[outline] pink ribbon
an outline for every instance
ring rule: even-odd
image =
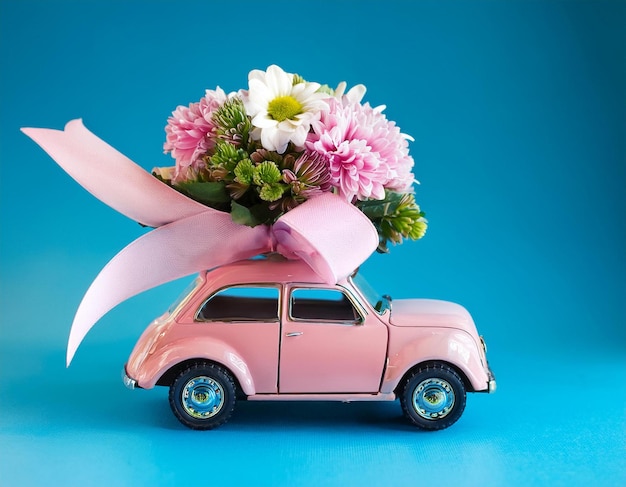
[[[67,353],[68,366],[84,337],[97,321],[111,309],[127,299],[149,289],[184,276],[270,251],[278,251],[286,257],[303,259],[326,283],[333,284],[349,274],[369,257],[378,245],[377,232],[369,220],[360,210],[334,194],[326,193],[309,200],[284,215],[271,227],[262,225],[252,228],[232,222],[229,214],[215,210],[192,200],[166,185],[85,128],[80,119],[67,123],[64,131],[26,127],[22,131],[37,143],[74,179],[97,198],[130,218],[155,229],[134,241],[122,250],[102,269],[85,294],[76,313],[70,332]]]

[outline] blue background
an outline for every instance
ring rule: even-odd
[[[0,308],[0,485],[405,485],[626,485],[626,53],[626,2],[545,1],[223,2],[0,1]],[[241,403],[231,421],[218,431],[199,433],[183,429],[169,412],[166,389],[126,391],[118,374],[142,328],[177,296],[187,279],[146,292],[111,311],[88,335],[69,370],[64,363],[66,341],[74,310],[95,275],[117,251],[144,232],[140,227],[90,196],[19,130],[21,126],[62,128],[68,120],[82,116],[88,128],[147,169],[171,164],[162,151],[165,121],[176,105],[195,101],[216,84],[229,91],[247,87],[247,71],[275,63],[316,82],[366,84],[371,105],[387,104],[386,115],[416,139],[410,148],[416,161],[417,196],[431,224],[425,239],[395,247],[389,255],[374,255],[362,268],[378,289],[398,297],[434,297],[460,302],[471,311],[488,345],[499,388],[495,395],[471,395],[463,418],[448,431],[423,434],[404,423],[398,403],[333,404]]]

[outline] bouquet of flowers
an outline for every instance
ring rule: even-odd
[[[208,90],[200,101],[176,108],[168,120],[164,148],[175,160],[175,166],[153,169],[153,174],[162,181],[191,198],[210,207],[230,213],[233,221],[253,227],[260,224],[272,224],[282,215],[308,199],[325,192],[336,193],[359,208],[372,221],[379,235],[379,251],[386,253],[388,242],[399,243],[405,238],[420,239],[428,226],[412,192],[414,162],[408,151],[409,136],[401,133],[398,127],[383,114],[384,106],[374,108],[361,101],[366,91],[364,85],[358,85],[346,92],[346,83],[342,82],[334,89],[284,71],[273,64],[266,71],[254,70],[249,72],[249,89],[227,94],[220,88]]]

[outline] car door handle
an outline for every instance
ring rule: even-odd
[[[286,334],[286,337],[294,337],[303,335],[303,332],[299,331],[297,332],[291,332]]]

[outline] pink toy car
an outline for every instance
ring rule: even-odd
[[[212,429],[226,422],[232,414],[237,397],[252,400],[392,401],[399,397],[405,416],[418,427],[429,430],[443,429],[457,421],[465,408],[466,392],[494,392],[497,384],[487,362],[485,343],[478,334],[470,314],[461,306],[449,302],[418,299],[395,300],[377,294],[357,273],[335,285],[326,285],[305,263],[269,257],[238,262],[201,273],[170,309],[147,328],[136,345],[125,367],[124,380],[127,387],[151,388],[157,385],[169,386],[169,401],[174,414],[185,425],[194,429]]]

